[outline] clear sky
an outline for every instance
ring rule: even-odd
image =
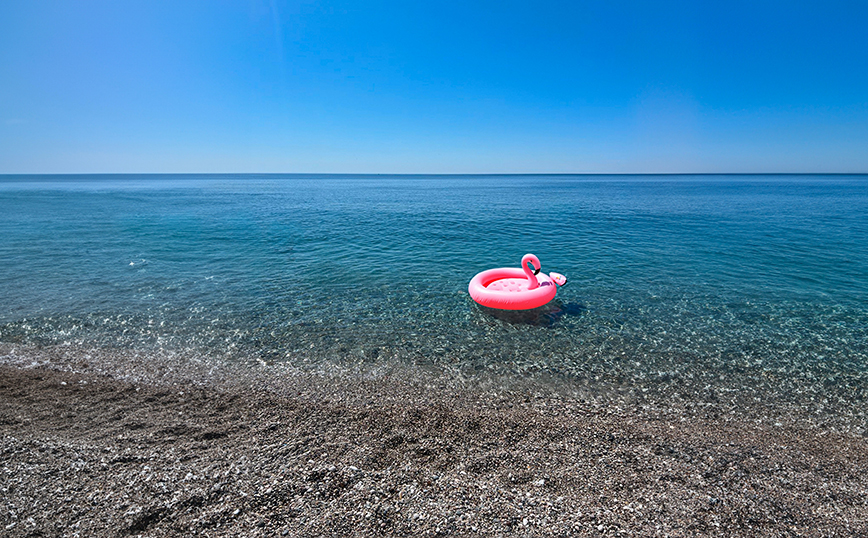
[[[388,1],[287,2],[278,0],[201,1],[109,0],[3,0],[0,4],[0,173],[209,172],[460,173],[846,172],[868,172],[868,2],[737,1],[632,2]]]

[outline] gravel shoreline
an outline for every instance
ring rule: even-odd
[[[504,393],[407,383],[399,379],[300,378],[281,392],[256,388],[254,384],[111,376],[96,368],[59,368],[19,350],[16,361],[0,362],[0,535],[13,536],[761,536],[868,536],[868,438],[792,422],[777,425],[730,414],[686,412],[683,407],[657,408],[514,392]]]

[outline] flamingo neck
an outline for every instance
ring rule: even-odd
[[[526,254],[522,259],[521,266],[528,280],[528,290],[536,289],[539,285],[539,281],[533,271],[529,269],[528,264],[530,263],[536,271],[541,268],[538,258],[531,254]]]

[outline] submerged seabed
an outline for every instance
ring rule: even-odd
[[[830,419],[865,431],[868,386],[868,180],[863,176],[513,176],[502,177],[176,176],[25,176],[0,179],[0,270],[0,343],[134,350],[150,357],[200,357],[243,364],[285,364],[301,368],[416,366],[469,382],[534,382],[584,394],[655,402],[688,401],[732,406],[762,405]],[[539,255],[545,270],[565,273],[571,281],[551,304],[527,313],[505,313],[476,306],[465,292],[468,280],[481,269],[516,264],[526,251]]]

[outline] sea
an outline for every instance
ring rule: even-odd
[[[166,352],[237,364],[285,364],[300,368],[404,366],[461,378],[465,384],[528,381],[592,396],[609,394],[638,401],[756,404],[865,424],[868,413],[868,175],[310,175],[211,174],[205,175],[0,175],[0,344],[135,350],[155,361]],[[477,272],[494,267],[518,267],[525,253],[538,255],[544,272],[562,272],[569,280],[550,304],[530,311],[499,311],[476,305],[466,289]]]

